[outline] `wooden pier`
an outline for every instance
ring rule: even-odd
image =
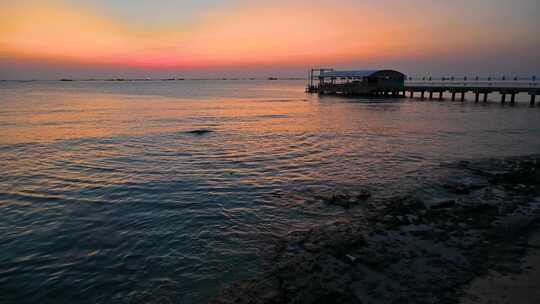
[[[540,84],[532,79],[529,81],[501,81],[491,82],[465,81],[457,82],[453,81],[437,82],[421,82],[407,81],[404,86],[404,90],[401,93],[404,97],[408,95],[411,99],[419,96],[421,100],[428,98],[430,100],[436,99],[443,100],[443,94],[446,93],[450,94],[450,100],[454,101],[458,100],[464,102],[466,93],[474,94],[474,103],[483,102],[487,102],[490,94],[500,94],[500,103],[504,104],[508,102],[513,105],[516,101],[516,95],[522,93],[528,94],[530,97],[529,105],[534,106],[538,95],[540,95]]]
[[[458,79],[451,77],[444,77],[437,79],[430,77],[414,78],[408,77],[394,70],[367,71],[363,70],[353,71],[336,71],[332,69],[326,68],[324,69],[311,69],[309,77],[309,83],[305,91],[309,93],[317,93],[321,95],[340,95],[344,96],[359,95],[365,95],[375,97],[407,97],[434,100],[443,100],[446,94],[450,94],[450,100],[464,102],[467,94],[473,94],[475,103],[488,102],[489,94],[499,94],[501,104],[509,103],[515,104],[517,94],[526,94],[530,96],[529,102],[531,106],[535,106],[537,95],[540,95],[540,83],[535,76],[528,78],[522,78],[516,77],[509,79],[504,76],[499,78],[491,77],[482,78],[478,77],[471,78],[465,77]]]

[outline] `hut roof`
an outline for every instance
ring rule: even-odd
[[[348,71],[331,71],[323,72],[319,77],[326,78],[361,78],[365,77],[390,76],[396,76],[405,77],[405,75],[397,71],[391,70],[350,70]]]
[[[324,72],[320,75],[323,77],[368,77],[378,71],[375,70],[351,70],[347,71],[330,71]]]

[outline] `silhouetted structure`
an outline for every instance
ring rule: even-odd
[[[394,70],[373,70],[337,71],[327,68],[322,69],[310,69],[309,83],[305,91],[311,93],[342,95],[361,95],[395,97],[405,97],[407,92],[411,98],[415,98],[415,93],[419,93],[421,99],[425,99],[427,93],[432,100],[436,93],[441,101],[445,92],[451,94],[451,100],[455,101],[458,94],[461,101],[465,101],[465,93],[474,93],[475,102],[479,102],[482,96],[483,102],[487,102],[489,93],[498,92],[501,96],[501,103],[506,103],[508,95],[511,104],[515,103],[516,95],[520,93],[526,93],[530,95],[530,105],[535,106],[536,96],[540,94],[540,87],[535,76],[531,78],[521,78],[517,77],[509,78],[505,76],[499,79],[489,77],[482,79],[478,76],[470,78],[466,77],[459,79],[452,77],[445,77],[435,81],[433,77],[423,77],[420,81],[416,81],[411,78],[407,80],[404,74]]]
[[[366,70],[344,71],[336,71],[332,69],[312,69],[310,73],[310,83],[305,91],[309,92],[323,94],[358,95],[373,95],[402,96],[398,93],[404,90],[405,75],[397,71],[391,70]],[[314,84],[317,80],[317,85]]]

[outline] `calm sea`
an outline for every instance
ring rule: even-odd
[[[304,95],[304,81],[252,81],[61,82],[0,83],[0,303],[205,303],[221,288],[236,280],[252,277],[261,267],[259,258],[273,237],[331,220],[350,212],[313,201],[313,194],[326,189],[365,186],[382,196],[404,192],[431,178],[440,163],[466,158],[510,156],[540,152],[540,108],[528,108],[527,95],[515,106],[487,103],[396,100],[323,97]],[[188,132],[205,128],[214,132],[199,135]]]

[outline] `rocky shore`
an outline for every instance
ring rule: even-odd
[[[250,280],[236,283],[222,291],[212,302],[222,304],[239,303],[457,303],[473,280],[494,271],[501,273],[518,273],[522,271],[520,260],[529,249],[528,238],[540,229],[540,155],[514,158],[467,161],[441,165],[442,178],[408,195],[382,200],[377,198],[377,193],[361,189],[318,194],[319,199],[325,204],[349,208],[363,208],[362,215],[346,217],[306,231],[296,231],[276,241],[270,254],[266,258],[266,269],[257,277]]]

